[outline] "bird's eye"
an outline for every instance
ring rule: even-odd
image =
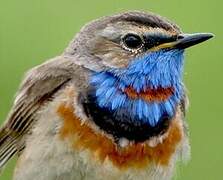
[[[129,34],[125,35],[122,39],[123,42],[126,47],[132,49],[137,49],[141,47],[142,47],[143,43],[143,41],[140,36],[139,36],[135,34]]]

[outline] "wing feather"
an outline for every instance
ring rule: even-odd
[[[22,140],[30,129],[31,129],[36,120],[35,117],[39,109],[53,98],[53,95],[69,82],[70,82],[72,78],[72,74],[74,70],[72,67],[72,62],[62,57],[58,57],[34,68],[28,72],[24,80],[21,85],[16,97],[13,107],[4,126],[0,130],[0,169],[4,166],[7,161],[15,154],[25,147],[25,143],[21,144]]]

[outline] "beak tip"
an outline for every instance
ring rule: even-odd
[[[203,33],[206,34],[206,38],[209,39],[214,37],[216,36],[212,33]]]

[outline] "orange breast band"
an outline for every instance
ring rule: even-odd
[[[80,119],[75,116],[73,106],[65,104],[61,104],[57,111],[58,115],[64,120],[63,125],[60,131],[60,136],[62,140],[67,139],[72,145],[75,151],[89,150],[93,157],[94,157],[102,163],[107,159],[107,160],[111,161],[114,166],[122,170],[132,167],[140,169],[145,168],[152,162],[159,164],[159,165],[168,166],[169,161],[176,149],[177,144],[181,141],[183,134],[181,124],[178,119],[173,119],[170,124],[167,137],[163,141],[163,142],[154,147],[150,147],[147,143],[134,143],[123,148],[117,146],[115,142],[107,137],[100,132],[97,132],[90,127],[89,125],[81,123]]]

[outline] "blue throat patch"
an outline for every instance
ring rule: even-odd
[[[116,113],[125,117],[128,116],[130,121],[147,123],[151,126],[156,126],[160,119],[164,116],[173,117],[175,113],[176,107],[182,98],[184,92],[182,83],[183,61],[183,50],[159,50],[161,51],[151,52],[141,57],[132,60],[126,68],[110,69],[105,71],[92,73],[90,83],[95,89],[95,95],[98,105],[102,108],[106,108],[110,111]],[[174,92],[168,99],[161,101],[146,101],[140,98],[134,99],[128,97],[124,92],[127,87],[131,87],[138,93],[144,91],[149,88],[153,89],[173,87]]]

